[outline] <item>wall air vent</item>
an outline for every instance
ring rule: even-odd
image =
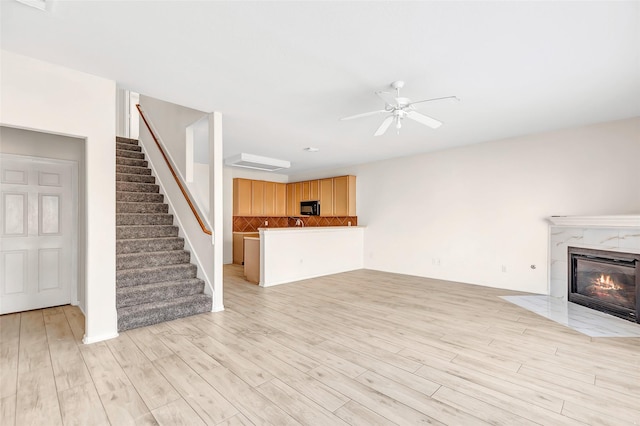
[[[225,161],[225,165],[237,167],[241,167],[266,171],[274,171],[290,167],[290,162],[288,161],[276,159],[243,153],[226,159]]]

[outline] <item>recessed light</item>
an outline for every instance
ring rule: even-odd
[[[313,147],[308,147],[304,148],[304,151],[311,152],[318,152],[319,150],[319,148]]]

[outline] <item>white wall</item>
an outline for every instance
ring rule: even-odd
[[[270,181],[284,183],[288,183],[288,176],[271,172],[262,171],[236,167],[229,167],[225,166],[223,170],[223,200],[224,210],[223,214],[224,234],[224,256],[223,260],[225,264],[233,263],[233,178],[241,178]]]
[[[276,228],[260,230],[260,286],[267,287],[337,273],[355,270],[363,268],[364,228],[360,227],[314,227],[310,228]]]
[[[366,268],[538,293],[546,293],[548,280],[548,226],[544,218],[553,215],[595,215],[639,213],[640,209],[640,119],[635,118],[591,126],[486,143],[411,157],[395,159],[331,171],[330,174],[353,174],[357,176],[357,209],[359,225],[366,225],[364,262]],[[314,178],[312,174],[294,176],[291,180]]]
[[[186,172],[186,127],[205,117],[207,113],[146,96],[140,94],[140,104],[145,112],[151,120],[160,138],[165,146],[181,177],[185,180]],[[141,129],[144,125],[145,124],[141,124]]]
[[[2,50],[0,54],[1,62],[0,97],[0,124],[8,126],[82,138],[86,140],[85,151],[86,175],[80,177],[86,184],[86,307],[85,342],[89,343],[117,336],[117,317],[115,305],[115,185],[115,103],[116,89],[115,82]]]
[[[0,152],[5,153],[75,161],[78,165],[78,176],[82,177],[86,175],[84,163],[85,153],[85,139],[65,137],[51,134],[7,127],[2,126],[0,130]],[[77,301],[71,301],[77,303],[83,312],[86,312],[85,276],[86,254],[86,222],[85,179],[79,178],[78,183],[78,239],[77,244],[78,250],[77,267]]]

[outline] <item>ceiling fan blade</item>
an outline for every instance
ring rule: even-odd
[[[411,119],[434,129],[440,127],[443,123],[439,121],[415,111],[410,111],[405,115]]]
[[[456,96],[449,96],[445,97],[442,97],[429,99],[412,102],[407,105],[409,106],[420,103],[450,99],[458,102],[461,100]]]
[[[397,103],[396,99],[393,94],[386,92],[380,91],[378,91],[374,93],[384,101],[386,105],[388,105],[392,107],[396,107]]]
[[[379,127],[374,134],[374,136],[379,136],[385,133],[393,121],[394,117],[392,114],[385,119]]]
[[[389,111],[385,110],[377,110],[379,111],[375,111],[359,114],[342,118],[340,120],[344,121],[345,120],[349,120],[358,118],[363,117],[370,116],[382,113],[386,113]]]

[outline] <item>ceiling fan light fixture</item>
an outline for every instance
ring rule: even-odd
[[[242,153],[235,156],[230,157],[225,160],[225,165],[236,167],[240,167],[265,171],[273,171],[290,168],[291,164],[290,161],[282,160],[245,153]]]
[[[406,117],[413,121],[417,122],[433,129],[440,127],[443,123],[438,120],[417,111],[414,105],[429,102],[445,100],[460,101],[456,96],[450,96],[413,101],[409,98],[400,96],[400,89],[404,87],[404,81],[399,80],[391,83],[390,87],[396,91],[395,96],[389,92],[379,91],[374,92],[385,104],[384,109],[354,115],[342,118],[341,120],[348,120],[380,114],[388,114],[374,134],[374,136],[379,136],[385,133],[394,120],[398,135],[402,126],[402,120]]]

